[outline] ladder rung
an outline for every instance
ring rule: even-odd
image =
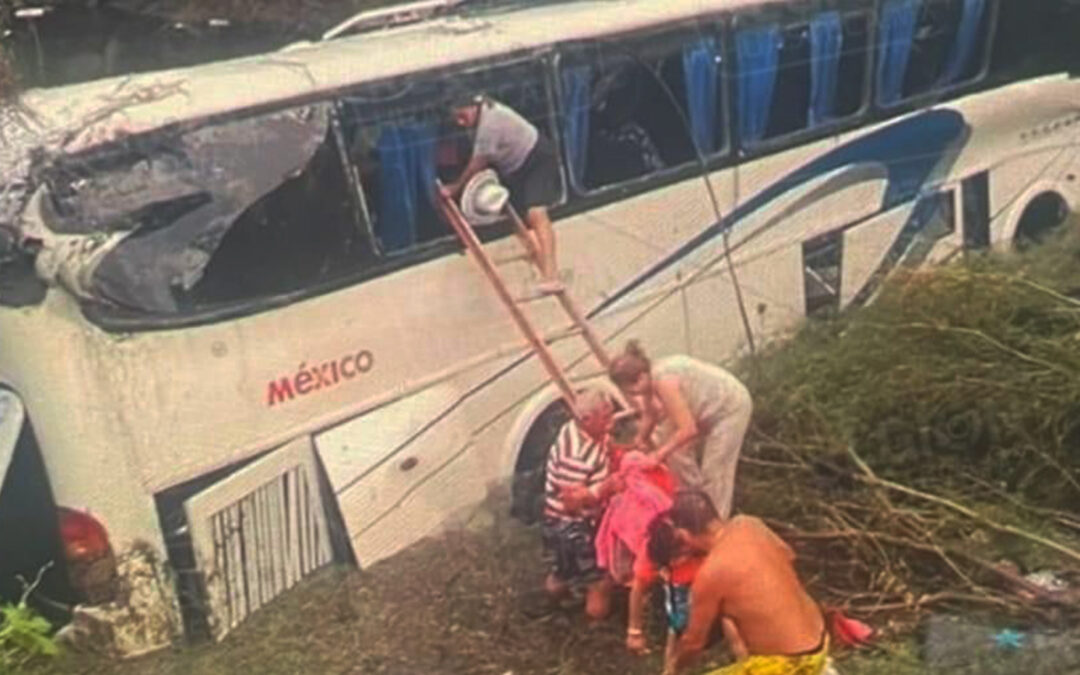
[[[514,298],[514,302],[519,305],[526,304],[550,298],[555,298],[558,294],[550,293],[546,293],[534,292],[527,295],[516,298]]]
[[[519,253],[497,258],[493,258],[493,263],[496,265],[502,265],[522,261],[531,261],[531,255],[527,252],[521,252]]]
[[[567,327],[547,337],[545,341],[549,344],[569,337],[578,336],[584,334],[584,329],[581,327],[576,325]]]

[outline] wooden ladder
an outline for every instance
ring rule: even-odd
[[[611,359],[581,310],[569,295],[565,288],[551,295],[555,296],[572,323],[568,328],[545,340],[525,313],[522,305],[545,296],[516,299],[512,296],[498,269],[498,265],[525,260],[530,262],[539,269],[539,255],[529,231],[511,204],[507,203],[505,208],[514,226],[516,235],[523,249],[521,253],[506,258],[495,260],[488,256],[475,231],[454,201],[442,194],[442,183],[437,184],[437,194],[442,213],[492,286],[553,381],[558,387],[572,414],[576,415],[576,397],[574,389],[561,366],[557,363],[548,347],[548,343],[572,335],[582,335],[596,359],[606,370],[610,364]]]

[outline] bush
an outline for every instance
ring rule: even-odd
[[[42,576],[49,566],[47,566],[38,572],[37,578],[33,584],[25,584],[24,593],[17,604],[0,605],[0,674],[16,672],[29,663],[41,658],[57,656],[58,648],[51,636],[51,626],[47,620],[39,615],[27,605],[27,599],[40,582]]]
[[[899,269],[871,305],[828,319],[811,321],[791,340],[740,366],[754,397],[754,423],[740,471],[740,509],[762,516],[798,545],[803,572],[822,601],[868,617],[891,609],[919,614],[933,605],[984,609],[1041,623],[1076,619],[1080,593],[1050,593],[1025,581],[1023,574],[1049,568],[1080,581],[1080,381],[1080,237],[1070,231],[1024,254],[984,255],[934,269]]]

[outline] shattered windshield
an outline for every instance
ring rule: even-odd
[[[130,142],[118,151],[77,160],[69,159],[53,168],[47,182],[51,198],[43,202],[43,217],[50,230],[58,235],[115,236],[107,252],[68,259],[65,264],[82,268],[71,276],[90,280],[78,294],[127,308],[156,313],[180,312],[183,297],[199,283],[212,256],[236,222],[257,202],[306,169],[328,136],[328,105],[317,105],[207,126],[192,131]]]

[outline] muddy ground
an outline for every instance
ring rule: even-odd
[[[543,571],[538,531],[503,515],[505,508],[484,508],[479,510],[467,529],[428,539],[393,558],[362,571],[342,566],[328,569],[283,596],[218,644],[178,648],[119,665],[92,655],[70,654],[42,672],[131,675],[157,673],[365,673],[405,674],[422,673],[563,674],[584,673],[628,675],[659,672],[659,654],[637,659],[623,650],[625,600],[616,602],[617,612],[609,621],[590,627],[584,619],[580,602],[552,608],[541,593]],[[723,661],[723,650],[717,650],[715,662]],[[659,621],[650,622],[658,632]]]
[[[635,657],[624,651],[625,596],[617,596],[612,618],[592,627],[583,618],[580,604],[554,609],[545,602],[541,590],[543,571],[538,531],[506,516],[505,501],[480,508],[466,529],[426,540],[393,558],[363,570],[340,566],[326,569],[253,616],[219,644],[185,645],[120,664],[92,654],[68,653],[55,662],[31,669],[32,674],[76,673],[85,675],[304,674],[471,675],[632,675],[660,673],[661,615],[656,602],[648,625],[655,651],[647,657]],[[903,675],[932,672],[917,660],[915,643],[892,633],[882,645],[865,654],[838,654],[838,665],[844,675],[875,673]],[[722,643],[711,648],[706,666],[727,664],[728,656]],[[978,672],[1019,672],[1008,667]],[[886,620],[879,616],[879,628],[890,629]]]

